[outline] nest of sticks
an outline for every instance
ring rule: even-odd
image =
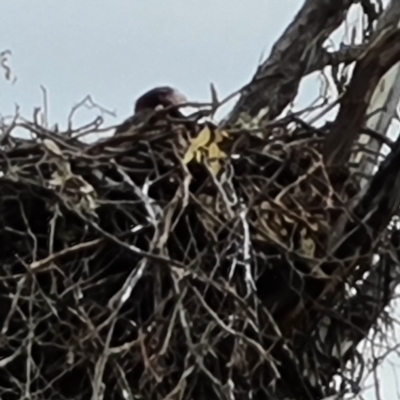
[[[173,121],[165,118],[157,123],[149,122],[125,134],[88,143],[70,132],[59,133],[27,121],[22,125],[35,139],[15,139],[9,126],[3,136],[0,163],[0,292],[1,298],[0,395],[3,400],[26,399],[273,399],[284,384],[300,399],[304,389],[301,370],[305,367],[302,353],[315,351],[310,337],[322,315],[321,304],[325,304],[330,313],[340,313],[342,302],[349,297],[342,283],[327,279],[337,270],[327,255],[331,228],[358,190],[358,183],[347,167],[326,170],[319,150],[325,133],[294,119],[286,119],[256,131],[221,129],[209,123]]]

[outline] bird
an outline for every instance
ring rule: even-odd
[[[156,111],[170,107],[177,106],[181,104],[187,103],[187,98],[178,90],[170,86],[159,86],[147,91],[136,100],[134,108],[134,115],[123,122],[116,128],[115,135],[118,135],[127,132],[131,127],[136,125],[152,115]],[[165,116],[182,119],[184,116],[178,108],[173,108],[161,117],[165,119]]]
[[[135,113],[139,112],[143,110],[154,110],[161,107],[166,108],[172,106],[177,106],[183,104],[187,102],[186,96],[176,89],[169,86],[164,86],[160,87],[157,87],[148,91],[138,98],[135,104]],[[177,109],[171,111],[171,116],[178,118],[182,116],[182,113]]]

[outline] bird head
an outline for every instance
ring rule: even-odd
[[[174,106],[185,103],[187,102],[187,98],[181,93],[178,90],[168,86],[161,87],[157,87],[148,91],[138,98],[135,104],[135,114],[144,110],[155,110],[161,108],[165,108],[170,106]],[[171,111],[171,116],[177,117],[181,117],[183,115],[177,110]]]

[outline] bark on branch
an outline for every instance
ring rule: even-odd
[[[346,92],[342,99],[338,116],[333,124],[331,131],[326,139],[323,152],[325,160],[328,166],[337,165],[342,164],[348,160],[352,146],[356,139],[364,123],[367,110],[372,98],[372,96],[380,80],[400,59],[400,29],[396,28],[388,28],[381,33],[368,47],[357,63],[352,79]]]
[[[240,125],[244,122],[250,120],[266,121],[277,117],[296,97],[299,85],[302,77],[322,66],[321,60],[330,60],[322,46],[331,33],[341,25],[349,8],[356,0],[326,0],[322,1],[306,0],[304,6],[274,46],[268,59],[261,65],[250,83],[245,89],[236,105],[224,124],[229,126]]]
[[[363,44],[359,45],[342,45],[338,51],[334,52],[329,52],[322,48],[315,55],[311,60],[306,71],[305,76],[312,73],[323,69],[327,66],[337,66],[341,64],[350,64],[358,59],[361,54],[365,51],[366,45]]]

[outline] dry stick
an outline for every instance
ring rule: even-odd
[[[69,247],[58,252],[54,253],[43,259],[34,262],[29,265],[30,269],[34,272],[38,272],[53,262],[62,257],[68,255],[72,254],[76,252],[92,248],[100,243],[106,239],[100,238],[94,240],[82,243]]]

